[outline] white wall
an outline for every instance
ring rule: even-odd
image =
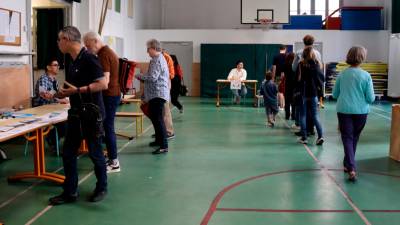
[[[272,30],[268,31],[256,30],[137,30],[135,34],[135,56],[134,60],[144,62],[149,60],[147,55],[145,46],[148,39],[155,38],[161,41],[193,41],[194,47],[193,58],[194,62],[200,62],[200,43],[257,43],[264,44],[268,43],[273,44],[292,44],[301,40],[307,34],[313,34],[318,42],[323,42],[323,53],[325,62],[330,62],[343,61],[349,48],[354,45],[363,45],[369,50],[368,61],[377,61],[388,62],[389,36],[389,32],[385,31],[350,31],[300,30]]]
[[[12,46],[0,45],[0,52],[9,52],[28,53],[29,51],[29,43],[27,33],[26,13],[27,11],[26,4],[26,0],[1,0],[0,3],[0,8],[10,9],[13,10],[21,12],[21,46]],[[22,57],[2,56],[0,54],[0,60],[3,61],[20,61],[26,63],[28,63],[28,57]]]
[[[386,0],[344,0],[343,2],[344,6],[384,6]]]
[[[249,28],[249,25],[242,25],[240,19],[240,0],[135,0],[135,13],[138,13],[139,17],[137,17],[138,26],[135,27],[138,29],[216,29],[226,29]],[[385,19],[390,19],[390,12],[391,0],[344,0],[344,6],[381,6],[385,7]]]
[[[145,29],[149,28],[154,29],[161,29],[162,14],[161,7],[161,0],[135,0],[134,5],[134,18],[133,18],[135,26],[135,29]]]
[[[240,0],[168,0],[164,0],[162,6],[163,18],[163,24],[165,29],[229,29],[249,27],[241,24],[240,11]]]
[[[109,36],[122,38],[124,41],[124,53],[119,57],[133,58],[133,50],[134,35],[135,31],[134,29],[135,25],[133,19],[128,17],[127,12],[127,4],[128,4],[126,0],[121,0],[121,12],[119,13],[115,11],[114,4],[112,10],[107,11],[105,22],[103,27],[102,36]],[[83,35],[90,30],[98,32],[102,4],[102,0],[91,0],[89,1],[83,1],[80,3],[73,3],[73,25],[78,27]],[[115,43],[109,43],[111,47]]]

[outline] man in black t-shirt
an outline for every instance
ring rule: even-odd
[[[278,85],[279,83],[279,81],[284,71],[284,67],[286,54],[287,47],[285,45],[281,45],[280,48],[280,53],[274,57],[273,62],[272,72],[273,80],[275,80]]]
[[[87,141],[89,151],[89,155],[94,165],[94,169],[97,180],[96,187],[89,200],[93,202],[101,201],[107,193],[107,186],[106,163],[102,150],[101,141],[103,130],[101,126],[105,115],[101,91],[107,89],[107,84],[101,67],[97,57],[89,53],[81,44],[81,35],[77,27],[67,26],[60,31],[58,35],[58,45],[61,52],[67,54],[71,57],[71,63],[67,69],[67,73],[66,80],[68,84],[61,88],[58,97],[70,97],[71,108],[68,112],[68,125],[66,137],[64,142],[63,159],[65,178],[63,186],[64,190],[62,194],[49,199],[51,205],[58,205],[75,201],[78,197],[77,153],[83,138]],[[93,123],[91,118],[82,113],[82,104],[84,103],[98,110],[92,110],[93,115],[98,119]]]

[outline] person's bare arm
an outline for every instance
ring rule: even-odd
[[[57,97],[60,98],[62,98],[70,96],[74,94],[78,93],[78,89],[80,93],[88,93],[90,89],[90,93],[99,92],[107,89],[108,86],[105,78],[100,78],[102,79],[97,80],[86,86],[79,87],[79,88],[72,85],[71,85],[67,88],[60,88],[60,91]]]
[[[110,79],[110,72],[104,72],[104,76],[106,81],[107,87],[109,85]]]

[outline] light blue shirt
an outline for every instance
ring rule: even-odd
[[[351,114],[367,114],[371,111],[369,105],[375,101],[375,97],[372,80],[370,74],[360,68],[347,68],[337,77],[333,92],[333,98],[337,99],[337,104],[336,108],[338,113]]]
[[[292,65],[292,69],[295,73],[296,72],[298,65],[303,58],[303,53],[304,49],[300,49],[302,50],[297,51],[293,62]],[[321,54],[318,50],[317,51],[314,47],[313,50],[315,54],[316,59],[320,62],[323,63],[322,60]]]
[[[167,63],[163,55],[159,53],[159,55],[152,58],[150,62],[148,71],[146,74],[142,74],[136,75],[136,78],[144,81],[144,101],[147,102],[155,98],[162,98],[168,102],[170,101],[169,76],[169,72]]]

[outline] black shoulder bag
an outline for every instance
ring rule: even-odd
[[[89,86],[88,87],[88,94],[89,94],[92,101],[91,103],[84,102],[80,92],[78,91],[81,103],[78,114],[79,116],[81,128],[82,133],[84,137],[93,138],[98,138],[104,136],[103,117],[100,109],[99,106],[93,103],[93,98]]]

